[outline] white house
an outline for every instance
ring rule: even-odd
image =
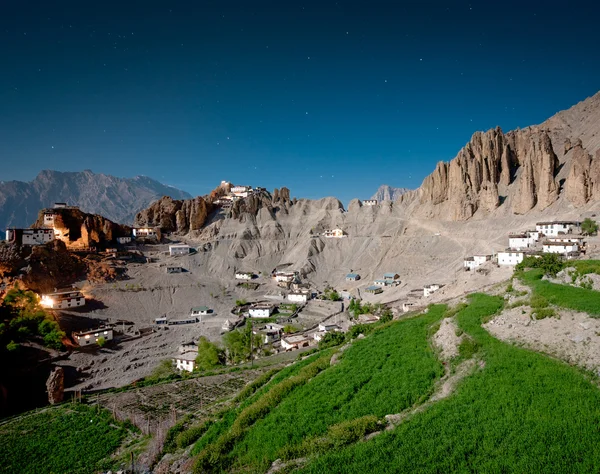
[[[400,276],[399,274],[392,272],[388,272],[390,273],[384,273],[383,278],[386,280],[399,280]]]
[[[323,338],[327,333],[328,332],[323,331],[320,331],[313,333],[313,336],[314,340],[318,342],[322,340]]]
[[[373,199],[369,199],[371,200],[363,200],[362,203],[365,206],[374,206],[378,204],[378,201]]]
[[[54,221],[56,216],[56,213],[52,211],[45,211],[44,214],[44,226],[51,227],[54,225]]]
[[[157,238],[157,233],[155,229],[154,228],[146,227],[143,227],[139,228],[134,228],[132,229],[133,237],[136,238]]]
[[[46,294],[42,295],[40,303],[42,307],[53,309],[67,309],[77,307],[85,306],[85,298],[80,291],[71,289],[69,290],[58,291],[54,293]]]
[[[124,236],[126,237],[117,237],[117,239],[116,239],[119,244],[126,244],[131,242],[132,240],[133,239],[129,236]]]
[[[420,306],[415,302],[407,301],[409,302],[404,302],[402,308],[404,313],[418,309]]]
[[[289,301],[294,302],[302,303],[306,303],[310,297],[310,292],[308,291],[303,291],[299,290],[301,291],[294,291],[289,293],[287,297]]]
[[[85,346],[98,343],[98,340],[102,338],[105,342],[113,339],[113,328],[104,326],[93,330],[74,332],[72,333],[74,341],[80,346]]]
[[[196,352],[191,351],[179,354],[173,358],[176,364],[176,368],[179,370],[185,370],[189,372],[193,372],[195,367],[195,361],[199,353]]]
[[[274,330],[276,331],[283,332],[284,326],[281,325],[276,323],[267,323],[266,322],[265,327],[267,330]]]
[[[514,251],[509,249],[505,251],[498,252],[498,265],[516,265],[522,262],[524,257],[524,251]]]
[[[548,242],[559,243],[559,242],[564,243],[576,243],[580,246],[584,245],[583,244],[584,238],[581,236],[560,236],[558,237],[551,237],[547,239]]]
[[[321,331],[327,332],[334,331],[338,331],[342,329],[336,324],[332,323],[320,323],[318,327],[320,332]]]
[[[354,273],[350,273],[346,275],[346,281],[357,281],[361,278],[359,274]]]
[[[286,350],[290,350],[297,349],[301,347],[305,347],[309,345],[309,340],[306,336],[302,335],[297,335],[291,336],[281,339],[281,344],[282,348]]]
[[[40,228],[36,229],[6,229],[6,240],[10,242],[20,243],[23,245],[42,245],[53,241],[55,237],[53,229]]]
[[[254,276],[255,275],[251,272],[236,272],[235,274],[235,278],[239,280],[252,280]]]
[[[530,242],[535,242],[539,241],[540,237],[540,232],[536,230],[529,230],[531,231],[526,231],[526,233],[530,240]]]
[[[540,232],[546,236],[556,236],[560,234],[569,234],[575,231],[580,232],[581,227],[581,223],[576,221],[555,221],[551,222],[540,222],[536,223],[536,230]]]
[[[464,268],[468,270],[473,270],[478,267],[482,265],[486,262],[491,260],[491,255],[473,255],[475,256],[464,258]]]
[[[55,202],[54,205],[54,209],[63,209],[67,208],[67,203],[63,202]]]
[[[425,285],[423,289],[423,293],[424,297],[428,297],[429,296],[440,289],[441,285],[439,284],[428,284],[430,285]]]
[[[346,237],[346,236],[343,230],[339,228],[335,228],[337,229],[327,230],[321,234],[326,238],[341,238]]]
[[[166,269],[166,273],[169,274],[183,273],[183,268],[179,266],[167,266]]]
[[[298,276],[298,272],[279,272],[275,273],[274,277],[277,282],[292,282],[296,280]]]
[[[252,318],[269,318],[273,313],[275,309],[275,306],[267,303],[260,303],[252,306],[249,310],[249,316]]]
[[[182,343],[179,347],[179,353],[194,352],[194,350],[197,354],[198,350],[198,346],[193,340],[185,343]]]
[[[190,316],[205,316],[209,314],[210,310],[208,307],[204,306],[199,306],[201,307],[195,307],[191,308],[190,312]]]
[[[169,252],[171,256],[174,256],[187,255],[190,253],[191,249],[190,245],[184,244],[171,244],[173,245],[169,245]]]
[[[543,253],[551,253],[564,254],[572,252],[579,252],[579,244],[572,242],[545,242],[543,245]]]
[[[527,234],[509,234],[509,248],[515,250],[519,250],[527,248],[533,243]]]
[[[252,190],[252,187],[248,186],[233,186],[231,189],[231,194],[240,198],[244,198],[247,197]]]

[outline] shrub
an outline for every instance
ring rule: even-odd
[[[545,275],[554,276],[563,269],[564,265],[561,258],[558,254],[544,254],[540,257],[536,256],[529,256],[524,258],[522,262],[515,266],[515,270],[520,272],[528,268],[541,268]]]
[[[538,308],[533,310],[531,314],[531,317],[536,320],[539,320],[544,319],[548,317],[553,317],[557,314],[553,308],[545,307],[543,308]]]
[[[189,446],[200,438],[208,429],[211,424],[210,420],[201,424],[193,426],[184,431],[180,432],[175,438],[175,443],[177,447],[181,449],[185,448]]]
[[[459,346],[459,357],[463,359],[469,359],[473,357],[481,348],[480,344],[475,341],[469,337],[465,337],[462,341]]]
[[[97,341],[97,345],[102,348],[103,347],[104,347],[106,343],[106,339],[103,337],[99,337]]]
[[[582,233],[588,235],[593,235],[598,233],[598,225],[595,221],[590,218],[585,218],[581,225],[581,227]]]
[[[319,349],[322,349],[335,346],[342,344],[345,340],[345,336],[343,333],[339,332],[332,331],[325,334],[319,342]]]

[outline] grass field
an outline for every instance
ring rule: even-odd
[[[551,304],[561,307],[585,312],[594,317],[600,317],[600,292],[592,290],[566,285],[555,284],[542,279],[543,273],[542,269],[534,269],[522,273],[518,276],[533,289],[533,294],[543,297]],[[582,265],[582,270],[592,274],[591,268],[596,268],[588,263],[587,267]],[[585,263],[583,261],[574,263]]]
[[[433,404],[426,410],[413,416],[394,430],[370,440],[318,457],[300,471],[308,473],[340,472],[349,473],[407,472],[434,473],[468,472],[487,473],[513,472],[541,473],[600,472],[600,390],[579,370],[540,354],[503,343],[490,336],[481,326],[482,320],[498,311],[502,305],[501,298],[474,294],[469,305],[458,314],[459,326],[481,346],[479,354],[486,366],[464,380],[451,397]]]
[[[325,368],[322,373],[289,393],[263,416],[250,426],[243,436],[238,437],[227,454],[227,463],[234,470],[245,471],[265,471],[284,451],[298,446],[308,438],[324,434],[335,425],[338,433],[373,425],[373,419],[388,414],[397,413],[427,399],[432,392],[436,381],[443,375],[443,368],[428,343],[428,333],[430,326],[441,318],[447,308],[442,305],[432,306],[425,316],[394,323],[388,327],[352,344],[336,365]],[[260,391],[264,396],[270,395],[269,387],[277,388],[277,380],[286,380],[279,374]],[[355,426],[339,425],[344,422],[359,419]],[[206,441],[201,439],[198,446],[206,446]],[[260,403],[261,393],[257,393],[257,399]],[[229,420],[225,423],[231,426],[233,422]],[[369,419],[365,415],[376,415]]]
[[[95,409],[82,405],[63,405],[19,417],[0,426],[0,471],[4,473],[27,474],[54,473],[58,474],[71,473],[90,473],[97,472],[100,461],[109,457],[121,444],[128,430],[121,424],[114,421],[109,413],[102,409],[98,414]]]

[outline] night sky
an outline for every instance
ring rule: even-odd
[[[511,2],[291,1],[101,1],[4,1],[0,3],[0,163],[0,180],[32,180],[41,169],[76,171],[86,169],[126,177],[146,175],[194,194],[205,194],[222,180],[270,188],[288,186],[293,196],[313,198],[333,195],[346,202],[353,197],[368,198],[380,184],[416,188],[439,160],[451,160],[475,131],[499,126],[506,130],[538,123],[600,90],[599,30],[600,2],[528,1]]]

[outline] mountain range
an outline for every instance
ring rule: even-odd
[[[0,181],[0,230],[9,227],[28,227],[36,220],[40,209],[53,206],[54,202],[65,202],[70,205],[79,206],[84,212],[101,215],[115,222],[127,224],[131,224],[137,212],[163,196],[168,196],[178,199],[187,199],[192,197],[187,193],[144,176],[137,176],[133,178],[121,178],[103,174],[96,174],[89,170],[78,172],[61,172],[43,169],[31,182],[13,181]]]
[[[394,187],[387,185],[381,185],[371,199],[379,201],[396,201],[402,195],[411,190],[407,188],[400,188]]]

